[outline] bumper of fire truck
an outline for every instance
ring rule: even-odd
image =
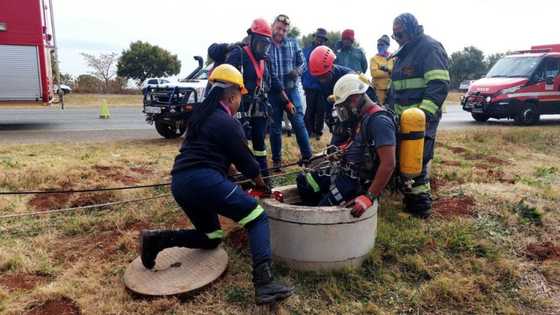
[[[466,95],[462,98],[461,103],[463,110],[476,114],[483,114],[493,118],[505,118],[514,117],[519,111],[522,104],[517,99],[498,98],[487,95]]]

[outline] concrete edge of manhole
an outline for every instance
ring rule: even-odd
[[[341,206],[331,207],[313,207],[290,204],[280,202],[272,198],[262,199],[262,203],[270,219],[284,221],[299,224],[337,224],[354,223],[372,218],[372,217],[377,216],[378,204],[377,200],[361,217],[357,218],[351,216],[350,209]],[[296,185],[288,185],[275,188],[274,190],[282,192],[289,201],[291,195],[298,192]]]
[[[216,280],[226,271],[228,263],[228,256],[225,250],[221,246],[213,250],[203,250],[173,247],[160,252],[156,261],[156,265],[154,269],[150,270],[145,269],[141,261],[140,257],[135,258],[128,266],[124,273],[123,280],[126,287],[131,291],[138,294],[146,296],[165,296],[185,294],[204,288]]]

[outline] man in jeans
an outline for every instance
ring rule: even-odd
[[[277,77],[281,84],[290,101],[286,102],[276,95],[270,95],[270,102],[272,106],[272,124],[270,130],[270,140],[272,152],[273,168],[278,170],[282,164],[282,124],[284,109],[287,113],[290,121],[301,153],[301,161],[304,163],[312,157],[312,153],[308,134],[304,122],[304,115],[303,111],[304,103],[302,87],[300,77],[305,69],[305,63],[303,54],[296,39],[286,36],[289,30],[290,22],[289,18],[285,15],[280,14],[275,20],[272,26],[272,45],[269,54],[269,59],[271,66],[272,74]]]
[[[316,78],[310,74],[309,69],[306,69],[302,76],[302,81],[306,99],[307,106],[304,119],[307,130],[310,136],[315,136],[317,140],[320,140],[324,126],[326,105],[325,100],[321,92],[321,86],[317,78]],[[308,47],[304,48],[303,52],[307,65],[309,62],[309,58],[312,51],[317,47],[323,45],[328,41],[327,32],[324,28],[318,28],[316,32],[313,35],[314,40]]]

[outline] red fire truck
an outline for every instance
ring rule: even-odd
[[[53,55],[54,46],[54,29],[52,21],[52,0],[0,0],[0,102],[14,101],[50,103],[53,99],[51,59]]]
[[[530,50],[514,52],[500,59],[491,69],[485,77],[471,84],[467,93],[462,99],[463,110],[470,112],[474,119],[481,122],[486,121],[490,118],[511,118],[520,124],[533,124],[539,121],[541,115],[554,114],[560,114],[560,44],[533,46]]]

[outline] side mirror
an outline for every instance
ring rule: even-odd
[[[553,85],[554,83],[554,77],[550,76],[546,78],[546,84],[549,85]]]

